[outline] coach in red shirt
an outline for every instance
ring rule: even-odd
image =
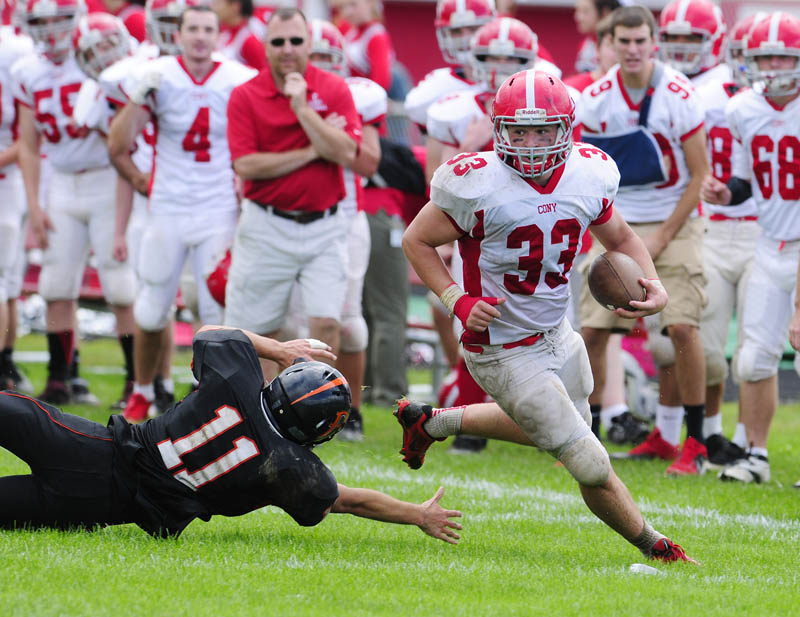
[[[281,8],[271,16],[267,26],[266,46],[268,65],[254,79],[232,90],[228,108],[228,138],[234,170],[244,179],[244,202],[232,254],[232,261],[226,293],[225,324],[264,334],[276,334],[284,322],[293,286],[298,283],[312,336],[327,342],[336,352],[339,341],[339,322],[346,287],[345,270],[345,225],[336,205],[345,195],[341,166],[353,166],[361,136],[361,124],[348,87],[341,77],[315,68],[307,62],[312,48],[305,16],[296,8]]]

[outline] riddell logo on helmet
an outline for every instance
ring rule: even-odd
[[[348,409],[343,411],[337,412],[337,416],[330,424],[327,431],[320,435],[320,439],[326,437],[332,433],[338,432],[339,429],[343,427],[349,417],[350,412]]]
[[[539,108],[523,108],[515,110],[515,117],[518,118],[522,117],[526,118],[530,118],[543,119],[546,117],[546,110]]]

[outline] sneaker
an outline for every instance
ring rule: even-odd
[[[700,565],[699,562],[687,556],[683,548],[665,537],[658,540],[651,549],[651,554],[650,559],[666,562],[670,562],[683,561]]]
[[[133,391],[133,380],[126,380],[120,399],[111,405],[111,409],[116,411],[120,411],[125,409],[128,401]]]
[[[45,388],[37,397],[39,399],[47,403],[58,406],[62,405],[69,404],[71,400],[70,391],[66,382],[49,378],[47,381]]]
[[[647,424],[636,419],[630,411],[626,411],[616,416],[611,419],[611,425],[607,431],[607,439],[612,443],[620,445],[625,444],[637,445],[643,442],[647,437],[650,431]]]
[[[69,385],[71,397],[71,402],[75,404],[93,406],[98,406],[100,402],[97,396],[90,391],[88,381],[82,378],[70,378]]]
[[[744,483],[765,483],[770,481],[770,466],[767,457],[760,455],[748,454],[747,456],[722,470],[719,474],[719,479],[725,481],[738,481]]]
[[[679,449],[662,438],[659,428],[656,428],[645,438],[644,442],[625,453],[615,453],[610,456],[615,459],[652,459],[659,458],[668,461],[676,459],[679,453]]]
[[[350,414],[348,419],[338,436],[340,440],[351,442],[358,442],[363,441],[363,420],[359,410],[355,408],[351,408]]]
[[[482,451],[486,448],[488,442],[487,438],[469,435],[457,435],[448,450],[449,453],[454,454],[476,454]]]
[[[708,454],[708,459],[705,464],[706,469],[721,470],[733,464],[739,460],[746,458],[746,451],[720,434],[716,434],[708,437],[705,441]]]
[[[138,423],[144,421],[147,417],[151,402],[146,399],[143,394],[134,392],[129,398],[125,409],[122,416],[130,423]]]
[[[14,384],[13,389],[19,392],[30,394],[34,393],[34,387],[28,378],[20,371],[18,366],[14,363],[12,358],[7,367],[7,374]]]
[[[707,448],[693,437],[687,437],[681,448],[679,457],[666,470],[666,475],[700,475],[704,470],[704,463],[708,458]]]
[[[404,399],[399,402],[398,407],[394,414],[403,428],[403,446],[400,452],[403,456],[403,460],[412,469],[418,469],[423,465],[425,454],[434,441],[443,441],[445,438],[432,438],[424,429],[423,424],[432,417],[432,406],[414,402]]]

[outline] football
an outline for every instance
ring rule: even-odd
[[[628,304],[632,300],[643,301],[646,296],[646,289],[639,283],[639,279],[645,277],[643,270],[635,260],[623,253],[612,251],[608,251],[598,256],[592,263],[588,272],[588,286],[593,297],[602,305],[610,310],[617,308],[623,308],[631,311],[636,310]]]

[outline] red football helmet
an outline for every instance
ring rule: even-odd
[[[83,72],[92,79],[97,79],[103,70],[131,53],[130,36],[123,22],[118,18],[108,13],[99,12],[90,14],[81,18],[73,34],[73,45],[77,62]]]
[[[328,21],[319,19],[312,19],[309,23],[312,47],[311,51],[312,57],[312,64],[318,68],[342,75],[346,74],[346,64],[344,56],[344,39],[338,28]],[[314,53],[323,56],[328,56],[330,60],[322,60],[318,58],[313,58]]]
[[[77,24],[78,20],[85,12],[85,6],[82,0],[28,0],[25,18],[26,26],[25,30],[42,50],[45,56],[52,60],[61,60],[71,52],[72,48],[71,35]]]
[[[662,59],[676,69],[688,75],[694,75],[719,63],[726,28],[721,9],[709,0],[672,0],[659,15],[659,54]],[[670,41],[668,37],[677,35],[700,35],[701,42],[682,42]]]
[[[784,12],[775,12],[754,24],[746,37],[744,53],[747,79],[766,96],[786,96],[800,92],[800,19]],[[771,68],[759,69],[758,60],[760,56],[790,57],[794,59],[792,66],[785,68]]]
[[[768,16],[768,13],[760,11],[738,21],[730,31],[728,37],[726,52],[726,61],[730,67],[735,79],[739,82],[745,82],[745,63],[744,58],[745,38],[756,23]]]
[[[206,278],[206,281],[209,292],[213,299],[219,304],[224,307],[226,303],[226,289],[231,262],[231,252],[229,248]]]
[[[565,163],[571,151],[575,105],[565,85],[557,78],[547,72],[531,69],[513,74],[499,87],[492,108],[492,118],[494,126],[494,150],[503,163],[522,177],[531,178],[542,176]],[[514,145],[520,138],[512,133],[515,126],[553,126],[558,127],[553,144],[541,146]]]
[[[471,41],[470,50],[476,78],[481,81],[485,81],[491,90],[495,91],[508,77],[520,71],[532,68],[536,60],[538,48],[537,35],[525,24],[517,19],[504,17],[495,19],[478,30]]]
[[[436,8],[435,28],[438,43],[445,62],[456,65],[466,65],[470,60],[470,40],[477,29],[492,20],[496,13],[494,0],[438,0]]]
[[[147,0],[145,7],[146,25],[148,37],[159,49],[163,54],[176,55],[180,53],[180,47],[176,41],[176,35],[178,31],[178,19],[183,11],[188,7],[201,4],[200,0]]]

